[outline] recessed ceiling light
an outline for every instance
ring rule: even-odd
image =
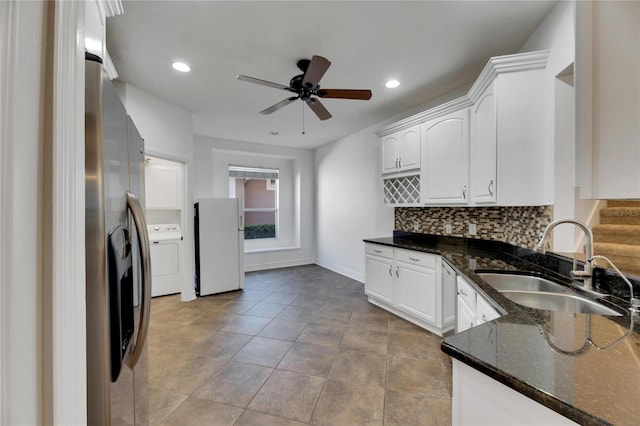
[[[273,135],[278,135],[279,133],[280,132],[273,130],[275,131],[271,131],[270,134]]]
[[[190,67],[186,64],[181,62],[174,62],[172,65],[173,68],[178,71],[183,72],[188,72],[190,71]]]
[[[395,80],[390,80],[385,83],[385,87],[390,88],[395,88],[399,86],[400,84],[400,82],[399,81],[394,79]]]

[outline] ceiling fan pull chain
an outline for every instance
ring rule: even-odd
[[[304,115],[304,103],[302,103],[302,132],[303,136],[305,134],[305,130]]]

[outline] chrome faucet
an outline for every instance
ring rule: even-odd
[[[595,255],[588,259],[588,262],[591,264],[594,260],[598,259],[606,261],[615,271],[620,277],[628,286],[630,290],[630,310],[635,314],[640,313],[640,299],[634,296],[634,289],[633,285],[629,280],[610,259],[604,256],[600,255]]]
[[[554,228],[558,225],[566,223],[574,224],[582,230],[585,234],[586,240],[585,244],[586,258],[583,270],[577,270],[577,263],[574,259],[574,270],[571,271],[571,275],[576,278],[584,281],[584,288],[593,292],[592,279],[592,267],[591,263],[593,256],[593,234],[589,227],[582,222],[570,219],[560,219],[552,222],[546,227],[536,248],[544,253],[544,246],[550,232]]]

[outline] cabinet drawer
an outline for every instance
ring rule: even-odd
[[[408,250],[398,249],[396,251],[396,260],[402,262],[418,266],[426,267],[434,269],[438,267],[438,256],[426,253]]]
[[[476,291],[471,284],[470,284],[460,276],[457,277],[458,292],[458,296],[469,308],[472,312],[476,312]]]
[[[386,258],[393,259],[394,251],[395,250],[391,247],[377,244],[367,243],[366,242],[365,247],[366,254],[384,257]]]

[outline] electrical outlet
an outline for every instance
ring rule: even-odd
[[[469,235],[476,235],[477,231],[477,227],[475,223],[470,223],[469,226],[469,230],[468,228]]]
[[[415,220],[413,222],[413,229],[414,231],[418,231],[420,229],[420,225],[419,221]]]
[[[448,224],[445,224],[445,233],[447,234],[451,234],[452,232],[452,225],[450,223],[446,223]]]

